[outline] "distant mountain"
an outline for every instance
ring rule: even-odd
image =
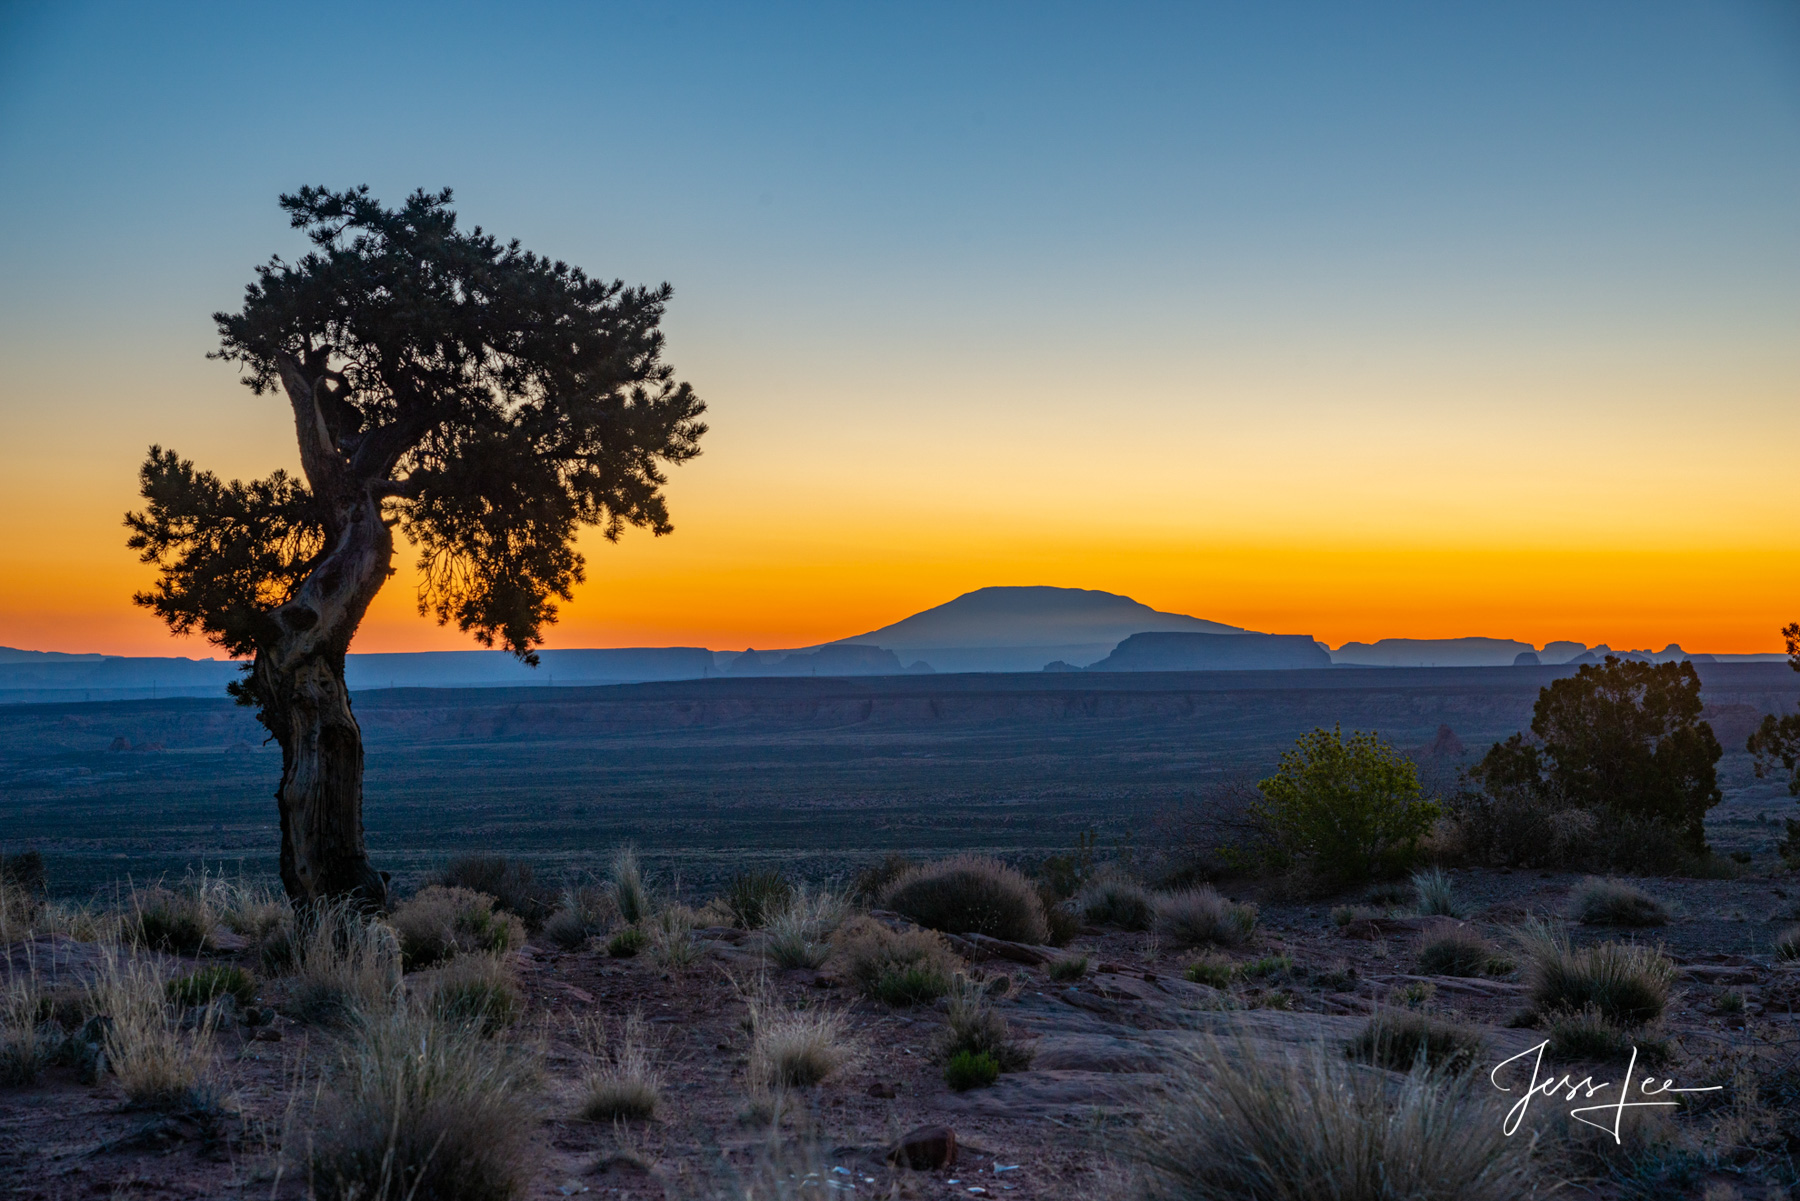
[[[893,651],[871,645],[838,643],[821,647],[817,651],[761,654],[750,648],[730,663],[726,673],[733,676],[840,676],[926,674],[933,670],[926,664],[917,661],[909,667],[903,664]]]
[[[1468,666],[1512,666],[1523,653],[1537,654],[1534,645],[1513,640],[1481,637],[1466,637],[1451,639],[1422,639],[1388,638],[1372,643],[1348,642],[1330,653],[1331,662],[1342,665],[1393,667]]]
[[[1121,641],[1144,632],[1186,632],[1241,636],[1243,629],[1186,615],[1162,612],[1124,596],[1101,591],[1038,586],[981,588],[876,630],[838,642],[881,646],[908,663],[921,659],[940,672],[993,671],[1040,671],[1047,662],[1060,660],[1079,667],[1106,657]]]
[[[1091,672],[1188,671],[1320,668],[1331,668],[1331,656],[1309,636],[1250,633],[1222,634],[1174,632],[1139,633],[1123,640],[1109,656],[1086,669]]]

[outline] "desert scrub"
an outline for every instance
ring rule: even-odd
[[[202,891],[196,888],[172,889],[159,885],[131,893],[125,933],[133,944],[154,950],[193,954],[211,947],[217,923]]]
[[[1209,955],[1193,962],[1184,971],[1184,978],[1191,982],[1203,984],[1218,989],[1227,989],[1237,976],[1237,966],[1226,957]]]
[[[1773,940],[1772,948],[1777,958],[1784,961],[1792,961],[1800,959],[1800,924],[1783,929]]]
[[[833,952],[846,976],[865,994],[895,1006],[929,1002],[947,993],[954,975],[963,966],[940,935],[916,929],[898,933],[870,918],[854,918],[844,924],[832,938]]]
[[[890,852],[878,862],[865,867],[856,874],[850,886],[850,899],[860,905],[878,906],[888,887],[901,876],[917,865],[904,854]]]
[[[1050,933],[1039,894],[1019,872],[992,857],[960,855],[912,868],[895,880],[883,894],[884,905],[931,929],[957,934],[975,933],[1012,941],[1042,945]]]
[[[377,1014],[392,1008],[401,991],[401,953],[397,938],[389,927],[360,911],[352,901],[317,906],[300,920],[291,944],[292,976],[288,984],[287,1012],[301,1021],[325,1023],[345,1022],[359,1015]]]
[[[1548,1052],[1557,1059],[1585,1062],[1624,1062],[1630,1059],[1634,1046],[1638,1052],[1639,1062],[1651,1067],[1666,1060],[1669,1054],[1666,1042],[1659,1038],[1644,1038],[1609,1019],[1595,1006],[1590,1005],[1580,1010],[1550,1014],[1545,1023],[1549,1036]]]
[[[616,1040],[609,1038],[603,1019],[596,1018],[582,1027],[582,1039],[593,1063],[582,1079],[579,1116],[588,1121],[606,1122],[652,1118],[661,1102],[663,1078],[653,1063],[641,1014],[633,1014],[623,1023],[622,1036]]]
[[[644,875],[635,847],[627,844],[616,851],[609,866],[607,880],[616,909],[624,922],[634,925],[648,917],[652,907]]]
[[[409,971],[439,964],[460,952],[501,953],[523,944],[525,934],[522,922],[516,915],[495,909],[494,898],[462,888],[431,885],[395,907],[388,920],[399,940],[404,968]]]
[[[241,968],[233,966],[215,965],[202,968],[190,974],[167,981],[165,988],[169,1000],[179,1005],[194,1007],[206,1005],[221,996],[230,995],[240,1008],[248,1008],[255,1000],[256,983],[253,977]]]
[[[1158,896],[1155,900],[1157,934],[1182,947],[1210,944],[1237,945],[1247,940],[1256,928],[1257,912],[1253,905],[1230,902],[1209,885]]]
[[[1569,899],[1569,915],[1582,924],[1633,927],[1661,926],[1669,921],[1669,913],[1665,906],[1640,888],[1619,880],[1587,877],[1572,888]]]
[[[316,1112],[320,1119],[310,1142],[312,1188],[327,1201],[398,1201],[413,1197],[460,1201],[497,1201],[515,1196],[523,1185],[529,1136],[536,1123],[528,1099],[537,1082],[537,1070],[521,1051],[501,1040],[484,1039],[468,1025],[442,1022],[415,1008],[404,1006],[354,1025],[329,1076],[326,1097]]]
[[[831,951],[827,939],[842,922],[847,911],[847,903],[841,895],[829,890],[814,890],[802,885],[792,893],[783,906],[769,917],[765,927],[766,938],[765,953],[771,963],[782,969],[817,968],[825,962]]]
[[[959,973],[950,989],[946,1026],[936,1050],[940,1058],[950,1061],[963,1054],[985,1055],[992,1059],[999,1071],[1021,1071],[1028,1067],[1032,1057],[1032,1051],[1015,1040],[1003,1016],[991,1006],[982,986]]]
[[[660,966],[667,968],[687,968],[699,961],[702,949],[692,932],[696,925],[695,911],[681,905],[668,905],[657,912],[648,924],[648,949],[653,960]]]
[[[122,949],[102,959],[87,987],[86,1009],[107,1019],[101,1026],[106,1060],[132,1104],[155,1108],[188,1108],[207,1092],[213,1061],[211,1013],[192,1033],[182,1032],[176,1007],[167,1000],[165,982],[155,964]]]
[[[492,897],[496,907],[516,916],[534,929],[550,914],[557,890],[536,879],[534,870],[529,863],[501,855],[470,854],[453,858],[438,875],[437,883],[446,887],[464,889]]]
[[[1455,896],[1454,884],[1449,874],[1440,868],[1433,868],[1413,873],[1411,881],[1415,897],[1415,907],[1418,914],[1425,916],[1461,917],[1461,906]]]
[[[795,1009],[780,1004],[764,994],[748,998],[752,1042],[746,1077],[753,1088],[772,1089],[814,1086],[852,1061],[856,1054],[843,1013],[825,1008]]]
[[[640,953],[649,942],[648,936],[640,929],[634,926],[629,926],[616,932],[607,942],[607,952],[610,956],[618,958],[630,958]]]
[[[618,911],[610,893],[604,889],[590,884],[568,887],[563,890],[557,907],[542,927],[545,936],[564,950],[576,950],[586,945],[589,939],[606,932],[618,917]]]
[[[1283,754],[1277,773],[1256,784],[1262,798],[1252,813],[1267,826],[1287,857],[1304,861],[1323,876],[1345,879],[1364,879],[1406,869],[1417,857],[1419,844],[1442,814],[1441,806],[1422,798],[1417,765],[1374,733],[1355,733],[1345,742],[1340,728],[1329,732],[1321,728],[1299,738],[1294,749]]]
[[[1477,977],[1483,975],[1494,956],[1494,950],[1476,931],[1463,927],[1428,932],[1422,937],[1418,955],[1418,967],[1423,974],[1459,977]]]
[[[1046,973],[1051,980],[1063,983],[1072,983],[1085,977],[1090,965],[1090,957],[1083,955],[1064,957],[1054,960],[1046,966]]]
[[[200,889],[208,907],[218,923],[255,943],[259,943],[290,927],[293,919],[293,907],[278,887],[259,881],[203,876]]]
[[[958,1092],[990,1086],[996,1082],[1002,1070],[993,1055],[987,1053],[965,1050],[952,1055],[945,1064],[944,1078],[950,1088]]]
[[[1525,960],[1526,981],[1531,1002],[1539,1014],[1579,1011],[1591,1006],[1609,1020],[1627,1027],[1641,1025],[1662,1015],[1675,974],[1675,967],[1657,948],[1613,941],[1574,949],[1563,931],[1533,920],[1520,929],[1519,944]]]
[[[423,1004],[438,1021],[467,1024],[486,1034],[493,1034],[515,1022],[523,1009],[524,998],[510,970],[499,957],[478,953],[457,955],[446,965],[427,973],[414,983]]]
[[[1148,1115],[1132,1146],[1144,1174],[1144,1195],[1154,1201],[1507,1201],[1531,1194],[1528,1140],[1506,1137],[1481,1073],[1457,1075],[1414,1069],[1396,1086],[1320,1046],[1292,1056],[1269,1052],[1250,1043],[1209,1040],[1186,1052],[1166,1098]]]
[[[1088,922],[1099,925],[1112,925],[1128,931],[1143,931],[1149,929],[1154,918],[1154,911],[1150,894],[1136,882],[1117,875],[1107,875],[1091,881],[1082,887],[1075,897],[1075,907]]]
[[[32,1085],[62,1039],[62,1028],[46,1018],[47,1006],[36,971],[9,968],[0,1016],[0,1086]]]
[[[786,907],[794,892],[793,886],[778,869],[738,872],[727,883],[723,901],[732,917],[732,924],[743,929],[761,929],[773,915]]]
[[[1477,1029],[1425,1013],[1407,1010],[1379,1010],[1364,1029],[1347,1045],[1346,1052],[1349,1058],[1401,1072],[1411,1071],[1421,1059],[1428,1068],[1461,1070],[1474,1065],[1483,1053],[1485,1042]]]

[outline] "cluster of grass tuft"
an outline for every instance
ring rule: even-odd
[[[1785,961],[1800,960],[1800,924],[1786,928],[1776,935],[1772,945],[1776,958]]]
[[[133,943],[154,950],[179,953],[194,954],[210,948],[218,924],[202,891],[197,888],[172,889],[159,885],[139,891],[135,889],[131,896],[131,910],[125,930]]]
[[[855,918],[845,923],[832,938],[833,951],[846,975],[866,994],[896,1007],[930,1002],[946,994],[961,963],[940,936],[928,931],[911,930],[899,933],[870,918]]]
[[[465,952],[503,953],[523,944],[525,933],[520,917],[495,907],[494,897],[466,889],[433,884],[394,908],[389,921],[399,941],[406,970],[430,967]]]
[[[653,910],[648,888],[635,847],[627,844],[615,853],[608,870],[608,883],[616,909],[624,923],[634,925],[648,918]]]
[[[736,927],[753,930],[763,928],[773,915],[787,907],[794,894],[794,887],[779,870],[769,869],[736,873],[727,883],[723,899]]]
[[[1571,890],[1569,901],[1570,916],[1582,924],[1633,927],[1661,926],[1669,921],[1669,913],[1665,905],[1636,886],[1614,879],[1587,877]]]
[[[1203,984],[1218,989],[1226,989],[1237,978],[1238,970],[1235,964],[1225,956],[1209,955],[1189,964],[1184,973],[1184,977],[1191,982]]]
[[[819,968],[830,955],[829,937],[843,921],[849,907],[841,894],[825,889],[814,890],[803,885],[792,892],[782,907],[768,918],[765,926],[766,938],[765,952],[770,962],[780,969]]]
[[[579,1116],[590,1121],[642,1120],[652,1118],[661,1103],[663,1079],[652,1060],[641,1015],[634,1014],[625,1021],[621,1038],[616,1042],[609,1040],[603,1021],[596,1019],[584,1028],[584,1038],[594,1064],[583,1078]]]
[[[617,906],[608,890],[588,884],[564,888],[555,910],[543,925],[543,934],[558,946],[566,950],[577,950],[586,945],[589,939],[606,932],[618,917]]]
[[[1089,971],[1090,961],[1087,955],[1064,956],[1052,961],[1046,966],[1046,973],[1051,980],[1063,983],[1070,983],[1081,980]]]
[[[1526,960],[1527,985],[1532,1002],[1539,1014],[1578,1012],[1592,1006],[1608,1020],[1628,1028],[1641,1025],[1663,1014],[1675,973],[1674,966],[1658,949],[1637,944],[1610,942],[1574,949],[1564,932],[1533,920],[1520,930],[1520,946]]]
[[[214,965],[205,967],[187,975],[167,981],[165,986],[168,999],[179,1005],[194,1007],[207,1005],[220,996],[231,996],[239,1007],[248,1007],[254,1002],[256,987],[254,978],[241,968],[233,966]]]
[[[485,1034],[494,1034],[515,1022],[523,1008],[523,996],[510,970],[499,957],[481,953],[469,953],[456,956],[447,964],[428,973],[418,982],[419,996],[426,1010],[439,1021],[470,1026]]]
[[[181,1031],[178,1011],[167,999],[166,983],[155,964],[123,949],[104,956],[88,986],[86,1009],[107,1019],[102,1023],[105,1058],[132,1104],[152,1108],[194,1108],[208,1094],[214,1060],[211,1021],[202,1022],[189,1037]]]
[[[983,1052],[964,1050],[953,1054],[945,1063],[944,1078],[950,1088],[958,1092],[992,1086],[1001,1074],[1001,1067],[993,1055]]]
[[[402,957],[398,940],[390,928],[360,911],[353,901],[317,906],[299,922],[291,946],[292,978],[288,987],[288,1012],[299,1020],[324,1023],[343,1023],[390,1010],[400,994]]]
[[[1670,1054],[1666,1040],[1626,1028],[1600,1011],[1597,1006],[1590,1005],[1580,1010],[1550,1014],[1546,1023],[1549,1036],[1549,1053],[1560,1060],[1606,1063],[1628,1061],[1636,1048],[1640,1063],[1650,1066],[1666,1061]]]
[[[491,897],[497,907],[535,928],[550,914],[557,890],[537,881],[534,870],[528,862],[490,854],[469,854],[452,859],[440,873],[436,882],[445,888],[462,889]]]
[[[1142,886],[1125,877],[1109,874],[1090,881],[1076,894],[1075,906],[1086,920],[1097,925],[1112,925],[1128,931],[1144,931],[1151,927],[1155,914],[1151,896]]]
[[[1209,885],[1158,896],[1155,903],[1155,928],[1159,934],[1181,947],[1211,944],[1238,945],[1249,939],[1256,926],[1257,912],[1253,905],[1230,902]]]
[[[1425,1013],[1408,1010],[1380,1010],[1347,1047],[1347,1054],[1352,1059],[1403,1072],[1409,1071],[1422,1062],[1428,1069],[1464,1069],[1477,1063],[1485,1047],[1479,1030]]]
[[[856,1056],[845,1015],[836,1010],[820,1008],[798,1009],[782,1005],[765,996],[755,996],[748,999],[752,1040],[747,1075],[753,1087],[767,1089],[814,1086],[850,1063]]]
[[[1041,944],[1049,937],[1049,929],[1039,893],[1019,872],[994,858],[972,855],[960,855],[909,869],[889,885],[882,896],[886,907],[903,914],[927,928],[955,934],[975,933],[1012,941]]]
[[[1419,969],[1423,974],[1459,977],[1475,977],[1483,975],[1494,957],[1494,949],[1476,931],[1466,928],[1454,928],[1426,934],[1422,939],[1418,954]]]
[[[1437,916],[1460,917],[1463,909],[1456,898],[1453,881],[1443,869],[1434,867],[1414,873],[1411,879],[1416,905],[1416,911],[1422,916]]]
[[[946,1027],[937,1050],[940,1057],[948,1061],[965,1054],[984,1055],[990,1058],[1000,1071],[1021,1071],[1029,1065],[1033,1052],[1015,1040],[1003,1016],[989,1004],[986,993],[978,983],[959,974],[950,989]]]

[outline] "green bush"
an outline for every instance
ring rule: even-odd
[[[1207,956],[1188,965],[1184,972],[1184,977],[1191,982],[1203,984],[1218,989],[1226,989],[1238,975],[1237,966],[1223,956]]]
[[[1047,965],[1046,972],[1050,979],[1059,982],[1074,982],[1084,978],[1091,962],[1086,955],[1059,958]]]
[[[619,930],[607,942],[607,951],[610,956],[621,958],[628,958],[639,954],[648,944],[648,936],[641,930],[634,926]]]
[[[169,999],[176,1004],[196,1007],[206,1005],[221,995],[230,995],[240,1007],[247,1008],[255,1001],[255,980],[249,973],[238,967],[214,965],[166,982],[165,990]]]
[[[960,855],[913,868],[894,881],[884,893],[884,904],[928,928],[955,934],[977,933],[997,938],[1042,945],[1049,933],[1041,901],[1035,889],[1021,874],[993,857]]]
[[[724,899],[726,907],[732,912],[734,925],[744,929],[761,929],[772,916],[786,907],[793,897],[793,885],[777,870],[738,872],[727,883]]]
[[[1284,754],[1276,774],[1257,783],[1263,799],[1255,812],[1266,822],[1286,854],[1302,860],[1322,874],[1345,879],[1360,879],[1405,870],[1417,856],[1419,844],[1442,812],[1437,804],[1422,798],[1417,766],[1374,733],[1354,732],[1347,743],[1339,730],[1318,729],[1298,740],[1295,749]]]
[[[960,1051],[950,1058],[945,1065],[944,1076],[947,1083],[953,1090],[960,1092],[990,1086],[996,1082],[1000,1074],[1000,1066],[993,1056],[985,1052]]]

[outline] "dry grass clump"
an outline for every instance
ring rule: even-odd
[[[621,1039],[615,1043],[609,1040],[603,1021],[597,1018],[583,1028],[584,1041],[594,1061],[592,1068],[583,1076],[579,1116],[593,1122],[652,1118],[660,1104],[663,1078],[652,1062],[641,1015],[634,1014],[625,1021]]]
[[[485,1034],[492,1034],[512,1024],[523,1010],[524,998],[509,968],[499,957],[480,953],[457,955],[445,966],[429,972],[419,983],[419,995],[426,1009],[439,1021],[471,1025]]]
[[[213,1060],[211,1014],[190,1033],[182,1032],[177,1006],[167,999],[164,979],[154,963],[122,950],[103,958],[87,987],[86,1007],[101,1018],[105,1058],[132,1104],[161,1108],[190,1108],[205,1091]]]
[[[795,1009],[783,1006],[764,995],[748,998],[752,1042],[747,1073],[751,1088],[772,1089],[813,1086],[853,1061],[856,1053],[845,1017],[839,1010],[819,1008]]]
[[[1033,1055],[1032,1050],[1016,1041],[1003,1016],[989,1004],[986,992],[979,984],[960,973],[953,982],[950,992],[946,1026],[937,1049],[940,1058],[947,1062],[962,1054],[989,1056],[999,1071],[1020,1071],[1028,1067]]]
[[[843,896],[828,889],[813,890],[803,885],[794,891],[784,905],[767,919],[765,954],[778,969],[817,968],[825,962],[831,951],[828,938],[844,920],[849,905]]]
[[[793,896],[794,887],[778,869],[738,872],[727,882],[723,903],[731,915],[733,925],[743,929],[761,929],[773,915],[786,907]]]
[[[1257,919],[1257,909],[1252,905],[1231,902],[1209,885],[1160,895],[1155,899],[1156,931],[1181,947],[1211,944],[1236,945],[1247,940],[1254,931]]]
[[[9,944],[26,939],[33,933],[44,906],[40,893],[12,873],[0,873],[0,944]]]
[[[1423,974],[1459,977],[1477,977],[1483,975],[1494,956],[1494,949],[1476,931],[1466,928],[1454,928],[1424,935],[1418,953],[1418,966]]]
[[[974,855],[960,855],[909,869],[886,888],[882,903],[928,928],[955,934],[976,933],[1017,942],[1042,944],[1050,935],[1040,896],[1022,874],[994,858]]]
[[[288,988],[287,1011],[302,1022],[341,1022],[359,1015],[379,1014],[392,1008],[401,990],[402,958],[398,941],[392,929],[360,911],[352,901],[319,906],[301,919],[291,944],[293,972]]]
[[[962,961],[952,953],[943,938],[934,932],[915,930],[897,932],[870,918],[854,918],[844,924],[831,939],[834,953],[846,975],[866,994],[896,1007],[932,1001],[948,992],[954,974],[962,967]]]
[[[650,915],[652,907],[648,889],[635,847],[628,844],[616,852],[609,866],[608,882],[616,908],[625,923],[635,925]]]
[[[1633,927],[1657,926],[1667,924],[1670,915],[1665,905],[1639,888],[1621,880],[1589,877],[1579,882],[1571,891],[1569,899],[1569,915],[1582,924]]]
[[[618,918],[618,908],[609,891],[592,885],[565,887],[556,911],[544,922],[543,933],[555,944],[567,950],[581,949],[589,939],[607,932]]]
[[[352,1025],[318,1111],[324,1119],[312,1135],[310,1161],[311,1191],[327,1201],[396,1201],[429,1197],[438,1201],[495,1201],[516,1196],[525,1182],[528,1139],[536,1121],[527,1101],[538,1080],[535,1068],[519,1050],[502,1041],[482,1038],[470,1025],[443,1022],[415,1008],[403,1006]]]
[[[248,1007],[255,1001],[255,979],[241,968],[227,965],[210,965],[178,978],[167,981],[165,990],[169,1000],[182,1006],[197,1007],[209,1004],[221,996],[231,996],[238,1007]]]
[[[20,971],[9,967],[4,995],[0,1000],[0,1086],[20,1086],[34,1083],[39,1073],[48,1062],[61,1039],[62,1030],[56,1023],[45,1020],[45,1000],[35,971]]]
[[[193,954],[210,948],[218,922],[203,890],[196,887],[172,889],[158,885],[131,892],[124,932],[133,944],[155,950]]]
[[[1461,917],[1461,906],[1455,896],[1454,884],[1450,876],[1442,869],[1436,867],[1413,873],[1411,879],[1416,905],[1416,911],[1422,916],[1438,916]]]
[[[1415,1068],[1395,1088],[1387,1077],[1360,1068],[1321,1046],[1291,1059],[1248,1044],[1207,1041],[1193,1050],[1168,1095],[1142,1126],[1134,1150],[1143,1170],[1145,1195],[1155,1201],[1504,1201],[1531,1194],[1528,1139],[1507,1137],[1481,1074],[1454,1075]]]
[[[388,919],[399,940],[405,969],[410,970],[436,965],[460,952],[502,953],[524,943],[524,927],[516,915],[496,909],[493,897],[462,888],[433,885],[424,889],[395,908]]]
[[[673,969],[690,967],[699,961],[704,949],[692,934],[698,923],[697,912],[683,905],[673,904],[660,909],[647,924],[648,949],[653,960],[660,966]]]
[[[1465,1069],[1474,1065],[1483,1053],[1485,1040],[1475,1028],[1416,1011],[1382,1009],[1376,1013],[1365,1028],[1348,1045],[1345,1052],[1352,1059],[1403,1072],[1411,1071],[1421,1059],[1429,1069]]]
[[[1609,1019],[1594,1005],[1581,1010],[1552,1014],[1548,1020],[1549,1054],[1559,1060],[1587,1062],[1624,1062],[1629,1060],[1635,1046],[1640,1064],[1652,1066],[1669,1058],[1668,1043],[1660,1037],[1646,1038]]]
[[[439,874],[438,883],[446,887],[464,889],[491,897],[497,907],[516,916],[534,928],[549,915],[556,893],[554,889],[536,880],[534,871],[529,863],[500,855],[470,854],[452,859]]]
[[[1154,918],[1154,908],[1149,892],[1136,882],[1120,876],[1108,875],[1091,881],[1082,887],[1075,897],[1075,906],[1087,921],[1100,925],[1113,925],[1128,931],[1143,931],[1149,929]]]
[[[208,877],[201,875],[200,890],[208,908],[218,923],[253,942],[262,942],[291,927],[293,916],[292,906],[280,888],[267,882],[220,876]]]
[[[1519,944],[1526,961],[1526,982],[1533,1005],[1540,1014],[1576,1012],[1592,1006],[1607,1019],[1626,1027],[1641,1025],[1662,1015],[1675,974],[1674,965],[1656,948],[1635,944],[1610,942],[1574,949],[1563,931],[1533,920],[1520,929]]]
[[[1783,929],[1773,940],[1773,949],[1778,959],[1786,961],[1800,960],[1800,924]]]

